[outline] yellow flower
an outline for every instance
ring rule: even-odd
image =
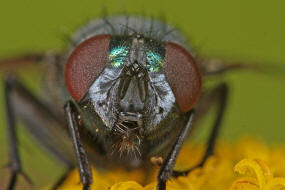
[[[172,179],[167,182],[167,190],[253,190],[278,190],[285,189],[285,146],[270,146],[263,143],[262,141],[250,138],[244,138],[234,144],[219,142],[214,155],[208,159],[202,168],[197,168],[192,171],[186,176]],[[154,170],[147,174],[142,170],[127,171],[121,168],[118,168],[111,171],[97,171],[92,167],[93,183],[90,190],[156,190],[156,175],[159,168],[154,166]],[[179,170],[183,170],[191,167],[198,163],[202,156],[204,151],[204,147],[196,144],[191,144],[187,142],[180,153],[175,169]],[[69,175],[62,185],[57,189],[62,190],[82,190],[77,170],[73,170]]]
[[[235,171],[241,174],[247,174],[250,176],[248,177],[244,177],[240,178],[233,182],[232,186],[231,186],[230,190],[240,190],[244,189],[249,190],[256,190],[254,189],[263,190],[272,190],[285,189],[285,178],[277,177],[273,177],[273,175],[270,170],[268,166],[264,161],[257,159],[244,159],[238,163],[235,167]]]

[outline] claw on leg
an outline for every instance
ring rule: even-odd
[[[3,168],[9,169],[11,172],[11,176],[9,181],[8,188],[6,189],[10,190],[14,190],[15,188],[16,183],[18,179],[19,175],[23,177],[24,181],[29,185],[31,189],[34,189],[34,185],[33,182],[29,176],[24,172],[20,169],[18,169],[14,170],[11,166],[10,164],[6,164]]]

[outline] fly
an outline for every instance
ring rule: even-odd
[[[166,190],[166,183],[170,178],[188,174],[193,168],[183,171],[173,170],[178,155],[183,143],[195,125],[197,120],[204,116],[211,107],[217,106],[217,115],[210,134],[205,153],[198,167],[203,165],[208,157],[212,155],[227,103],[229,89],[227,83],[223,82],[212,88],[202,90],[202,78],[211,75],[221,75],[230,70],[248,67],[242,64],[228,64],[218,60],[202,58],[196,55],[186,42],[184,37],[175,29],[165,23],[156,20],[139,17],[118,16],[95,20],[80,28],[75,34],[69,49],[63,53],[53,54],[33,54],[1,61],[0,63],[43,62],[47,63],[44,101],[33,95],[14,75],[8,74],[5,81],[5,95],[7,122],[10,145],[10,164],[12,175],[8,189],[14,189],[19,174],[23,174],[18,151],[17,134],[15,122],[18,117],[23,121],[25,126],[41,144],[68,168],[78,166],[83,189],[88,190],[93,182],[89,162],[100,168],[110,169],[119,165],[129,168],[143,168],[151,163],[148,161],[155,157],[162,158],[160,170],[157,177],[157,190]]]

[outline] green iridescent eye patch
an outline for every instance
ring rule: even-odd
[[[150,72],[158,72],[161,68],[163,63],[163,59],[161,55],[153,51],[149,50],[146,53],[147,59],[147,63],[148,61],[147,67]]]
[[[117,47],[116,47],[112,49],[111,50],[109,54],[109,60],[111,64],[115,67],[119,67],[123,65],[124,63],[124,59],[125,59],[127,55],[129,50],[128,49],[126,46],[119,46]]]
[[[126,60],[125,60],[129,53],[130,48],[128,45],[116,44],[112,44],[108,55],[110,64],[115,67],[122,67],[125,63]],[[159,52],[152,48],[146,48],[145,50],[146,62],[147,60],[146,66],[149,72],[157,72],[161,70],[163,64],[164,58],[164,54]],[[117,41],[113,41],[113,43],[119,42]]]

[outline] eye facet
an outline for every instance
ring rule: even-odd
[[[177,104],[182,112],[186,112],[193,108],[198,99],[200,95],[202,85],[202,81],[200,72],[197,66],[193,57],[182,47],[174,43],[170,42],[165,42],[165,62],[163,66],[164,71],[167,80],[175,96]]]
[[[109,51],[109,47],[111,36],[109,35],[100,35],[89,38],[77,46],[73,51],[68,59],[65,69],[65,82],[68,90],[70,94],[75,100],[79,102],[87,92],[89,88],[97,77],[98,77],[105,67],[107,63],[107,58]]]

